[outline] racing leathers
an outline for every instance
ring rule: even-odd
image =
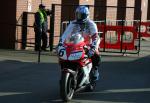
[[[70,23],[64,32],[60,39],[59,44],[62,45],[65,41],[66,38],[72,34],[80,33],[83,36],[86,43],[88,45],[91,47],[88,54],[91,58],[92,59],[93,67],[97,73],[95,73],[96,77],[95,75],[96,79],[98,79],[98,74],[99,76],[98,69],[100,65],[100,60],[99,51],[100,37],[99,38],[97,27],[95,23],[93,23],[95,22],[89,19],[88,18],[85,22],[81,23],[79,23],[75,20],[70,22]]]

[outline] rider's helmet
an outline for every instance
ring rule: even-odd
[[[75,13],[76,16],[76,20],[80,22],[82,22],[86,21],[89,15],[89,11],[88,7],[84,6],[78,6]]]

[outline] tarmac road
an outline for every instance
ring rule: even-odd
[[[34,53],[27,53],[23,52],[9,51],[1,50],[0,53],[0,103],[60,103],[62,102],[59,96],[59,83],[60,73],[59,66],[57,62],[57,56],[52,56],[42,55],[42,63],[36,63],[37,55]],[[101,79],[97,83],[95,91],[90,93],[86,92],[77,93],[73,98],[73,100],[69,103],[150,103],[150,53],[149,48],[146,52],[144,51],[141,52],[141,56],[134,55],[124,56],[117,55],[113,56],[102,56],[102,63],[100,72],[101,74]]]

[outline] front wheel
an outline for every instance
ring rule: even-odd
[[[73,96],[74,92],[74,79],[72,75],[70,73],[62,72],[62,74],[60,84],[60,93],[62,100],[66,102],[71,100]]]

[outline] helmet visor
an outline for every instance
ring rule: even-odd
[[[77,12],[76,13],[76,17],[77,21],[85,21],[83,20],[87,19],[87,17],[88,15],[83,13]]]

